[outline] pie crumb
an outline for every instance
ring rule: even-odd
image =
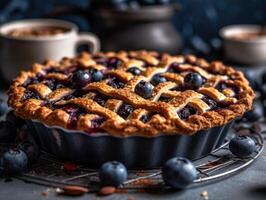
[[[208,192],[206,190],[202,192],[201,195],[202,196],[204,200],[208,200],[209,199],[208,194]]]

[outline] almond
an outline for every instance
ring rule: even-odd
[[[60,188],[56,191],[60,194],[72,196],[80,196],[84,194],[89,192],[89,189],[84,187],[76,186],[66,186],[62,188],[60,190]]]
[[[116,192],[116,188],[111,186],[107,186],[102,188],[101,188],[99,192],[99,194],[103,196],[110,195]]]

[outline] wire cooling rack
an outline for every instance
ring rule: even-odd
[[[58,161],[55,157],[44,152],[42,152],[41,156],[36,164],[32,165],[30,171],[19,176],[17,178],[24,180],[24,181],[52,187],[59,188],[66,186],[76,186],[89,187],[91,192],[95,192],[99,191],[99,180],[97,171],[86,167],[87,166],[76,165],[72,163],[66,163]],[[260,155],[263,150],[263,139],[262,135],[257,133],[250,135],[254,140],[256,144],[256,151],[249,157],[242,159],[238,158],[231,154],[228,148],[228,141],[218,149],[215,150],[205,157],[197,160],[193,162],[196,167],[198,173],[197,178],[190,187],[193,187],[207,181],[212,181],[220,179],[235,173],[248,166]],[[161,175],[161,169],[155,169],[151,170],[129,170],[129,177],[119,189],[129,191],[127,190],[139,191],[145,189],[163,188],[163,181]]]

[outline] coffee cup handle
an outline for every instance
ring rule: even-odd
[[[94,54],[100,51],[100,41],[99,39],[95,34],[91,33],[79,33],[78,38],[77,36],[76,47],[77,47],[83,44],[88,45],[91,53]]]

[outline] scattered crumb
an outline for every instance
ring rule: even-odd
[[[150,186],[154,184],[154,181],[153,181],[149,179],[139,179],[141,180],[137,180],[131,183],[131,185],[132,185],[135,186],[133,185],[138,186]]]
[[[41,196],[48,197],[49,193],[53,190],[52,188],[48,188],[40,194],[43,195]]]
[[[48,192],[46,191],[45,191],[41,193],[42,196],[47,197],[48,196]]]
[[[202,196],[204,200],[208,200],[209,199],[208,194],[208,192],[206,190],[202,192],[201,195]]]

